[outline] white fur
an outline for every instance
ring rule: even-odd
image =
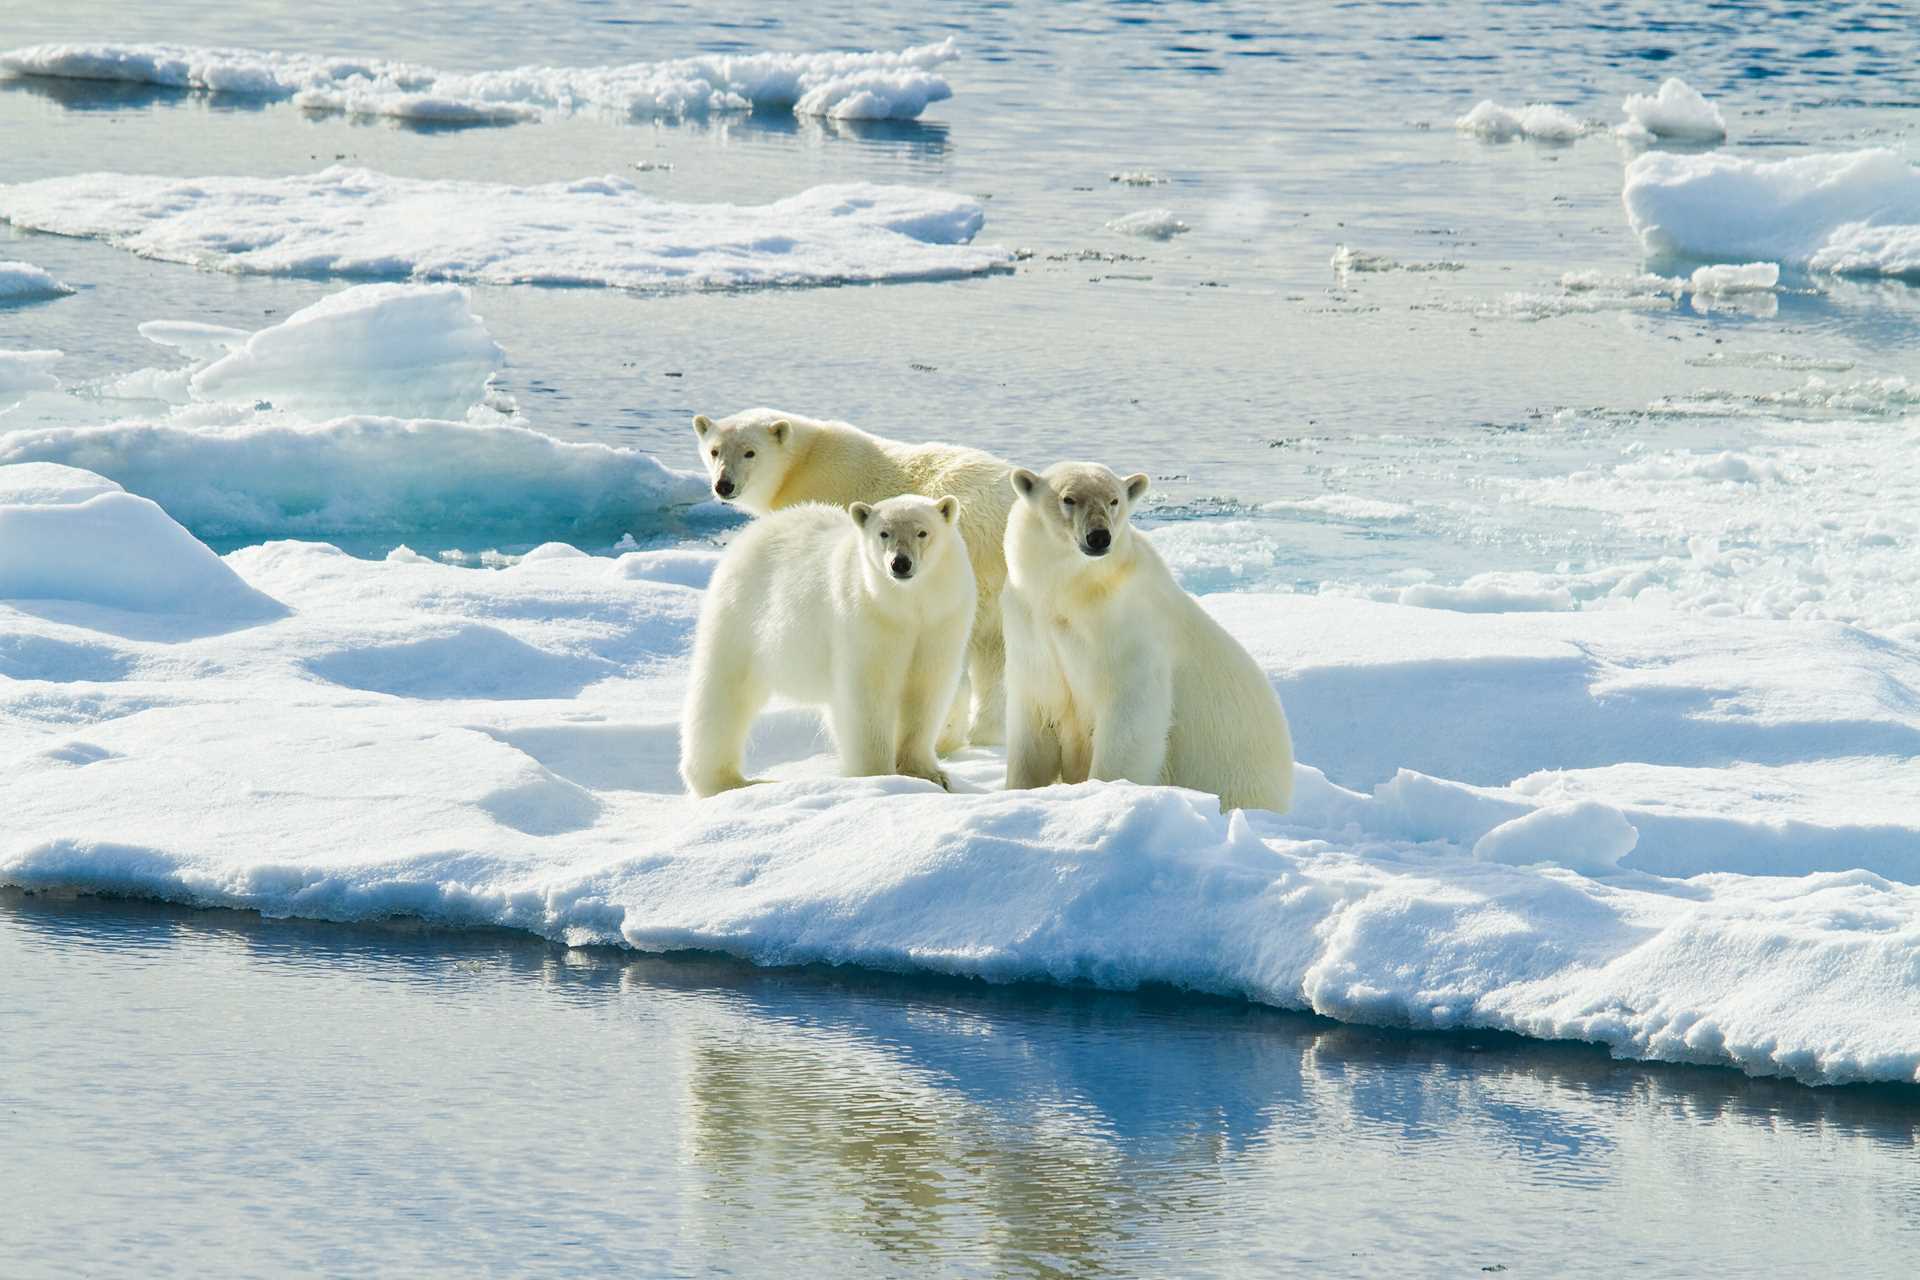
[[[754,717],[772,695],[826,707],[844,772],[853,777],[901,773],[949,784],[933,750],[959,683],[976,597],[972,569],[955,525],[957,501],[904,497],[849,510],[810,502],[754,521],[728,548],[708,588],[697,631],[682,730],[681,777],[701,797],[748,783],[741,770],[746,739]],[[894,556],[904,555],[912,576],[902,581],[890,571]]]
[[[967,660],[967,679],[939,744],[944,753],[966,741],[982,746],[1004,740],[1004,656],[999,599],[1006,575],[1003,547],[1007,515],[1014,501],[1007,481],[1010,465],[982,451],[949,444],[909,445],[876,437],[845,423],[812,419],[758,407],[716,421],[703,416],[694,418],[695,435],[717,495],[759,515],[809,501],[844,506],[857,502],[873,503],[904,494],[959,497],[961,505],[960,527],[974,572],[978,601]],[[723,481],[732,491],[720,495]]]
[[[1023,492],[1010,517],[1005,541],[1009,578],[1002,597],[1007,651],[1009,789],[1097,779],[1180,786],[1217,794],[1223,809],[1255,807],[1283,811],[1290,805],[1293,759],[1289,729],[1278,697],[1252,657],[1180,587],[1145,535],[1133,530],[1127,517],[1147,487],[1144,474],[1123,480],[1102,466],[1063,462],[1042,475],[1016,470],[1011,487]],[[1109,540],[1105,554],[1090,554],[1103,532]]]

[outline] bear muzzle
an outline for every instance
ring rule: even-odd
[[[1105,528],[1097,527],[1091,529],[1085,534],[1082,544],[1083,553],[1091,557],[1100,557],[1106,555],[1111,548],[1112,538],[1110,531]]]
[[[723,474],[713,482],[713,490],[717,497],[723,500],[731,498],[736,491],[737,487],[731,478]]]
[[[891,559],[889,566],[891,574],[895,579],[905,581],[913,576],[915,566],[910,558],[903,553],[896,553]]]

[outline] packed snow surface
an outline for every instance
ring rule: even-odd
[[[0,260],[0,302],[19,301],[55,297],[73,293],[73,289],[41,268],[26,262],[14,260]]]
[[[1488,100],[1484,100],[1454,122],[1457,130],[1490,140],[1500,141],[1522,138],[1559,142],[1572,141],[1585,133],[1586,125],[1561,108],[1548,104],[1529,104],[1515,109]]]
[[[985,219],[981,204],[968,197],[913,187],[866,184],[823,185],[766,205],[699,204],[659,201],[617,175],[532,186],[395,177],[336,165],[311,175],[275,178],[223,177],[186,180],[159,176],[95,173],[0,187],[0,217],[20,227],[66,235],[97,237],[146,257],[235,272],[651,288],[729,288],[951,278],[987,272],[1010,260],[1006,250],[969,244]]]
[[[839,780],[814,716],[786,709],[764,717],[749,762],[773,783],[694,803],[673,775],[687,651],[711,552],[631,553],[608,560],[552,543],[497,571],[455,568],[402,549],[374,562],[317,543],[271,542],[217,558],[154,505],[78,469],[0,466],[0,546],[27,546],[0,573],[0,883],[139,894],[333,919],[397,915],[519,928],[571,943],[714,948],[764,963],[857,963],[1004,979],[1177,984],[1370,1023],[1490,1028],[1597,1041],[1624,1055],[1723,1064],[1817,1081],[1920,1080],[1920,651],[1848,626],[1703,617],[1658,610],[1469,614],[1331,597],[1232,594],[1202,600],[1268,671],[1290,710],[1302,760],[1293,812],[1221,814],[1210,796],[1168,788],[1101,783],[1002,793],[998,754],[970,751],[954,761],[957,795],[906,779]]]
[[[1764,161],[1717,153],[1694,155],[1652,152],[1635,159],[1626,169],[1623,201],[1630,225],[1647,254],[1725,261],[1740,260],[1793,265],[1817,272],[1920,277],[1920,170],[1894,150],[1871,149]]]
[[[0,74],[143,83],[222,94],[290,100],[304,109],[440,123],[511,123],[593,111],[631,118],[676,117],[720,111],[791,108],[796,114],[869,119],[911,119],[952,92],[935,68],[960,56],[952,39],[897,51],[717,55],[600,67],[525,66],[509,70],[455,73],[410,63],[165,44],[46,44],[0,53]]]
[[[1727,132],[1724,117],[1718,108],[1679,78],[1666,78],[1654,94],[1631,94],[1623,101],[1623,110],[1629,119],[1616,130],[1625,139],[1645,143],[1663,139],[1688,142],[1714,142],[1726,138]]]

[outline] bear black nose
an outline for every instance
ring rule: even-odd
[[[1094,551],[1104,551],[1108,549],[1111,543],[1111,534],[1107,529],[1097,528],[1090,531],[1087,536],[1087,545]]]
[[[730,497],[734,492],[736,487],[732,480],[724,477],[714,482],[714,489],[717,495],[723,498]]]
[[[910,574],[912,567],[910,559],[905,554],[896,554],[891,560],[891,569],[895,576],[904,578]]]

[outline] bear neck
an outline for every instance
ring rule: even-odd
[[[1018,589],[1062,596],[1072,596],[1092,603],[1110,596],[1130,582],[1146,544],[1137,531],[1130,531],[1125,548],[1098,559],[1086,556],[1023,507],[1016,507],[1010,521],[1009,578]]]
[[[843,507],[857,501],[871,502],[913,491],[910,478],[880,440],[850,425],[792,421],[790,455],[781,483],[768,506],[776,510],[803,502],[821,502]]]

